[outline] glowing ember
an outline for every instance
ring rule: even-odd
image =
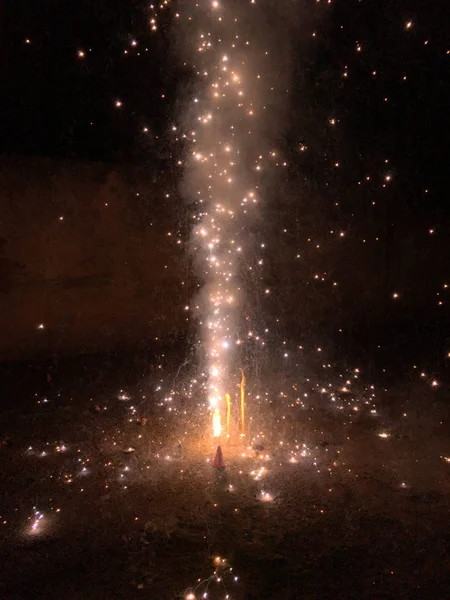
[[[263,491],[261,491],[260,496],[261,501],[266,502],[271,502],[273,501],[273,497],[270,493]]]

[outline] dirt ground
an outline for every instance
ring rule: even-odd
[[[212,467],[217,444],[211,437],[204,413],[197,413],[188,400],[168,395],[164,377],[145,377],[125,391],[101,377],[94,380],[67,374],[38,385],[46,373],[40,372],[26,381],[8,381],[1,417],[3,442],[1,447],[0,504],[1,559],[0,598],[15,600],[135,599],[168,600],[179,598],[254,600],[444,599],[450,597],[450,500],[449,465],[445,459],[450,450],[445,404],[437,405],[420,397],[415,410],[410,395],[399,395],[394,410],[380,407],[350,418],[365,403],[337,396],[337,401],[349,411],[311,401],[302,407],[299,393],[302,383],[277,396],[276,409],[263,413],[270,394],[259,402],[245,438],[239,436],[234,423],[230,439],[220,438],[226,469]],[[258,453],[252,448],[256,442],[265,448]]]

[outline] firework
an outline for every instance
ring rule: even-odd
[[[245,308],[248,292],[245,283],[246,278],[260,272],[261,258],[255,262],[255,247],[249,234],[259,214],[259,203],[262,198],[261,181],[266,171],[281,164],[278,151],[273,148],[273,139],[280,129],[279,109],[284,103],[285,92],[274,49],[283,47],[285,39],[275,39],[267,34],[270,20],[279,16],[272,6],[230,0],[225,2],[205,1],[194,4],[182,2],[176,16],[177,37],[186,40],[182,46],[184,64],[190,65],[196,77],[194,93],[183,107],[182,129],[189,148],[184,167],[184,189],[193,206],[192,246],[203,284],[193,309],[200,328],[200,343],[204,351],[207,394],[211,410],[219,407],[236,374],[237,350],[241,343],[239,334],[246,319]],[[241,385],[241,430],[245,434],[244,376]],[[277,90],[284,95],[276,99],[273,93]],[[269,109],[272,117],[269,124],[266,116]],[[281,6],[279,13],[286,17]]]

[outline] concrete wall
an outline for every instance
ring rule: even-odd
[[[140,172],[119,170],[103,165],[80,164],[42,159],[2,158],[0,165],[0,357],[8,358],[109,349],[140,342],[149,337],[161,336],[185,328],[186,322],[182,308],[186,301],[183,280],[187,267],[183,252],[175,234],[178,212],[166,198],[167,176],[147,176],[145,169]]]

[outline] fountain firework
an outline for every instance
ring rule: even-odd
[[[259,278],[262,264],[261,249],[265,246],[260,239],[257,249],[249,233],[259,217],[263,189],[268,183],[267,174],[273,168],[286,166],[273,146],[275,133],[279,134],[287,96],[285,74],[288,70],[281,56],[287,56],[287,17],[285,2],[274,8],[273,3],[235,0],[209,1],[195,3],[187,2],[177,5],[177,37],[182,39],[183,61],[194,70],[196,77],[195,93],[183,106],[183,127],[189,146],[189,154],[185,163],[184,190],[194,206],[192,246],[202,281],[202,288],[194,303],[193,311],[199,323],[206,364],[207,392],[210,407],[215,410],[223,401],[236,371],[237,348],[248,333],[244,330],[246,294],[244,280],[249,274]]]

